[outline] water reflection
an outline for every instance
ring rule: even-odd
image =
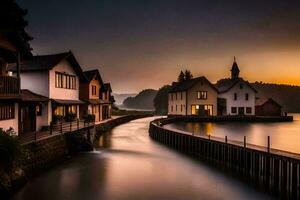
[[[154,118],[148,118],[146,119],[136,120],[127,124],[117,127],[110,133],[105,134],[99,142],[99,147],[95,152],[81,154],[47,173],[43,174],[32,181],[15,196],[14,199],[34,199],[53,200],[68,199],[72,200],[83,199],[94,200],[98,199],[117,200],[154,199],[172,199],[176,200],[203,199],[272,199],[268,196],[260,193],[239,181],[200,162],[194,160],[167,148],[151,140],[148,135],[149,122]],[[207,134],[215,130],[213,124],[207,125],[196,126],[199,131],[208,129]]]
[[[247,123],[243,122],[239,123],[199,123],[190,123],[180,122],[178,123],[165,125],[165,127],[172,129],[177,129],[189,132],[196,135],[206,136],[210,134],[210,135],[222,138],[228,137],[228,139],[240,141],[243,141],[243,137],[246,136],[247,138],[247,142],[250,143],[265,146],[267,146],[267,137],[270,136],[271,138],[271,147],[273,148],[280,149],[297,153],[300,153],[300,114],[293,114],[294,118],[294,122],[268,123]]]

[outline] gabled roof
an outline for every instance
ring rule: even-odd
[[[249,82],[242,79],[243,78],[232,79],[226,78],[228,79],[222,79],[218,81],[215,85],[218,90],[220,93],[224,93],[227,92],[237,84],[242,82],[247,85],[256,93],[258,92],[253,88]]]
[[[96,75],[97,77],[97,78],[99,81],[102,87],[103,85],[104,87],[104,84],[101,76],[98,69],[96,69],[94,70],[84,71],[84,73],[83,71],[85,78],[87,82],[91,82]]]
[[[217,88],[205,77],[203,76],[195,78],[189,80],[185,80],[185,81],[178,83],[180,82],[174,82],[172,85],[172,87],[169,93],[176,92],[186,91],[191,88],[196,84],[200,82],[204,82],[208,83],[211,87],[212,88],[218,92]]]
[[[45,102],[49,101],[49,98],[35,93],[27,89],[22,89],[21,92],[21,101],[28,102]]]
[[[112,91],[110,83],[104,83],[104,91],[108,91],[108,89],[111,93]]]
[[[38,56],[34,56],[30,59],[21,61],[21,72],[43,71],[48,71],[50,70],[60,62],[65,59],[66,59],[70,62],[73,67],[74,71],[76,72],[78,76],[83,77],[83,72],[73,53],[70,50],[69,52],[65,52],[56,54],[44,55]],[[9,71],[16,71],[16,65],[15,63],[10,65],[8,68]]]
[[[256,98],[255,102],[255,106],[261,106],[267,103],[268,102],[270,102],[279,106],[282,107],[282,106],[273,99],[271,98]]]

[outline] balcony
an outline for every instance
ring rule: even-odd
[[[0,76],[0,99],[4,99],[15,98],[19,97],[19,83],[18,78],[9,76]]]

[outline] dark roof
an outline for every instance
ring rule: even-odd
[[[92,80],[96,75],[98,79],[102,87],[103,85],[104,87],[104,84],[101,76],[98,69],[96,69],[94,70],[85,71],[83,72],[85,77],[85,78],[88,82],[92,81]]]
[[[21,92],[21,101],[28,102],[45,102],[49,101],[49,98],[35,93],[31,91],[26,89],[22,89]]]
[[[241,82],[242,82],[249,86],[253,91],[257,92],[251,85],[248,81],[243,80],[242,78],[232,79],[226,78],[228,79],[222,79],[218,81],[215,85],[218,90],[220,93],[224,93],[228,91],[232,88],[237,84]]]
[[[236,61],[234,61],[232,66],[231,71],[236,71],[240,72],[238,65]]]
[[[85,104],[83,101],[79,100],[69,100],[55,99],[51,99],[56,103],[62,105],[74,105]]]
[[[282,106],[273,99],[271,98],[256,98],[255,102],[255,106],[261,106],[268,102],[270,102],[279,106],[282,107]]]
[[[56,65],[64,59],[66,59],[70,62],[73,67],[75,72],[82,78],[83,74],[81,67],[77,61],[75,57],[71,51],[67,52],[66,52],[55,54],[37,56],[33,56],[31,59],[25,60],[24,59],[21,63],[21,72],[42,71],[46,71],[50,70]],[[10,65],[8,68],[9,71],[16,71],[16,65],[15,63]]]
[[[179,83],[180,82],[174,82],[172,85],[172,87],[169,93],[176,92],[185,91],[189,89],[195,85],[196,84],[200,82],[205,82],[209,84],[212,88],[218,92],[217,88],[206,78],[206,77],[203,76],[199,77],[184,81]]]

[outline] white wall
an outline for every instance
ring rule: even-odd
[[[27,89],[33,92],[44,96],[49,97],[49,84],[48,71],[45,71],[41,72],[22,72],[20,76],[21,78],[21,88],[23,89]]]
[[[44,126],[50,125],[50,123],[48,123],[48,102],[44,102],[46,103],[42,103],[42,115],[40,116],[36,116],[36,130],[38,131]]]
[[[70,100],[79,100],[79,79],[69,62],[66,60],[64,60],[59,63],[51,70],[49,72],[49,95],[50,93],[49,98],[55,99]],[[76,77],[76,90],[72,89],[58,88],[55,87],[55,72],[59,72],[64,73],[71,75],[75,75]]]
[[[219,98],[225,98],[226,100],[226,109],[227,115],[237,115],[238,113],[238,107],[243,107],[245,108],[244,113],[246,115],[255,115],[255,92],[245,83],[242,82],[237,84],[232,88],[231,88],[228,92],[219,94]],[[246,107],[250,107],[253,109],[252,110],[251,114],[247,114],[246,111]],[[232,113],[231,111],[231,107],[237,107],[237,113]],[[249,95],[249,97],[248,102],[245,97],[245,96],[247,92]],[[234,100],[234,93],[237,93],[237,100]],[[241,84],[243,84],[243,88],[241,90],[240,85]]]
[[[186,93],[185,91],[183,92],[170,93],[168,95],[168,114],[171,115],[186,115]],[[181,97],[181,93],[182,93],[182,100]],[[176,109],[176,104],[177,106],[177,112]],[[181,104],[182,106],[182,112],[181,109]],[[176,93],[177,95],[177,100],[176,97]],[[173,101],[172,98],[172,94],[173,96]],[[173,112],[172,109],[172,105],[173,107]]]
[[[10,127],[13,128],[16,133],[18,133],[18,103],[15,103],[15,117],[14,119],[4,120],[0,120],[0,128],[3,128],[1,129],[6,130],[10,128]]]

